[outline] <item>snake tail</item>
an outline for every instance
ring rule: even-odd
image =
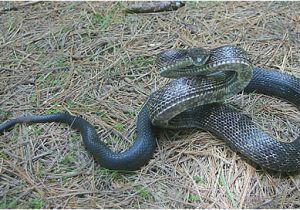
[[[71,115],[67,113],[60,113],[45,115],[38,115],[22,116],[8,121],[0,125],[0,133],[7,131],[19,123],[41,123],[58,122],[67,124],[80,132],[85,146],[86,148],[100,165],[105,168],[115,170],[122,170],[131,171],[136,170],[147,164],[152,157],[156,147],[156,142],[155,129],[150,120],[146,106],[143,106],[138,115],[136,132],[137,130],[137,137],[132,146],[124,152],[114,152],[100,140],[94,127],[88,122],[82,118]]]

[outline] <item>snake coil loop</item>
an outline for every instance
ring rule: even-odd
[[[80,131],[85,145],[87,149],[103,167],[119,170],[135,170],[148,163],[156,148],[154,125],[175,128],[200,128],[211,132],[226,141],[231,148],[263,167],[268,169],[287,172],[300,170],[300,137],[290,143],[279,142],[262,131],[247,117],[220,103],[229,97],[242,91],[246,93],[255,92],[274,96],[288,101],[296,105],[300,110],[300,79],[288,74],[277,71],[254,67],[243,50],[233,46],[224,46],[210,50],[195,48],[187,50],[169,50],[158,55],[157,63],[162,75],[173,78],[180,77],[172,81],[164,87],[150,95],[139,113],[137,123],[137,138],[129,149],[121,153],[114,152],[110,149],[98,138],[97,133],[93,126],[84,119],[64,113],[36,116],[22,116],[0,124],[0,134],[8,130],[18,123],[35,123],[58,122],[65,123]]]

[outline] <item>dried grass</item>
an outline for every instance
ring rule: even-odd
[[[40,114],[59,111],[68,111],[76,115],[80,115],[96,126],[100,136],[115,150],[125,150],[133,140],[137,113],[148,95],[154,90],[164,85],[168,80],[160,77],[154,63],[156,54],[168,48],[201,46],[211,48],[226,44],[238,44],[249,52],[255,65],[280,69],[300,77],[299,59],[300,55],[299,38],[300,2],[187,2],[186,6],[177,11],[152,14],[124,14],[123,10],[127,3],[99,2],[43,2],[37,4],[29,5],[16,11],[7,11],[0,14],[0,89],[1,121],[7,118],[27,114]],[[149,164],[138,171],[130,173],[123,173],[102,169],[92,158],[84,148],[79,134],[67,126],[52,123],[43,125],[19,126],[1,136],[0,171],[0,200],[2,208],[219,208],[300,208],[300,173],[287,175],[273,174],[252,166],[234,152],[222,141],[204,131],[162,131],[158,139],[158,149]],[[300,114],[296,109],[283,101],[259,95],[244,96],[240,95],[227,102],[238,107],[271,134],[282,140],[293,140],[299,133]],[[1,2],[0,6],[7,8],[18,2]]]

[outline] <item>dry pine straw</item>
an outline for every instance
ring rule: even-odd
[[[165,84],[169,80],[160,77],[154,63],[156,54],[168,48],[184,48],[198,46],[211,48],[227,44],[237,44],[248,51],[255,65],[279,69],[300,77],[299,63],[300,53],[299,40],[300,2],[187,2],[186,6],[176,11],[153,14],[124,14],[126,3],[106,2],[42,2],[23,6],[15,11],[5,11],[0,13],[0,90],[1,120],[25,114],[40,114],[67,111],[75,115],[80,115],[96,126],[100,138],[105,140],[113,149],[124,150],[133,142],[136,118],[142,104],[150,93]],[[300,208],[300,173],[285,175],[268,172],[249,164],[221,141],[208,132],[196,130],[176,131],[162,130],[158,138],[158,149],[149,164],[137,172],[123,173],[102,169],[85,150],[79,134],[65,125],[52,123],[43,125],[18,126],[12,131],[1,136],[0,171],[0,204],[2,208],[175,208]],[[293,140],[299,133],[300,114],[293,106],[280,100],[260,95],[237,96],[227,102],[249,116],[266,131],[280,140]],[[2,9],[20,4],[16,2],[1,2]]]

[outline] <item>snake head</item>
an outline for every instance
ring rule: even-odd
[[[197,66],[198,65],[202,65],[206,63],[206,62],[210,57],[210,51],[206,49],[202,48],[192,48],[188,50],[188,54],[191,59],[192,59],[193,63],[193,65]]]
[[[193,63],[190,58],[188,54],[188,50],[182,49],[169,49],[167,50],[162,52],[157,55],[156,64],[157,62],[157,67],[160,72],[161,76],[168,77],[173,77],[173,74],[175,74],[176,70],[181,68],[192,64]]]
[[[209,55],[210,55],[209,51],[202,48],[192,48],[190,49],[171,49],[164,51],[161,53],[157,55],[157,59],[156,60],[157,66],[160,71],[160,75],[166,77],[172,78],[180,76],[180,69],[183,69],[190,66],[199,66],[204,63],[209,59]],[[183,74],[187,74],[185,73],[183,72]]]

